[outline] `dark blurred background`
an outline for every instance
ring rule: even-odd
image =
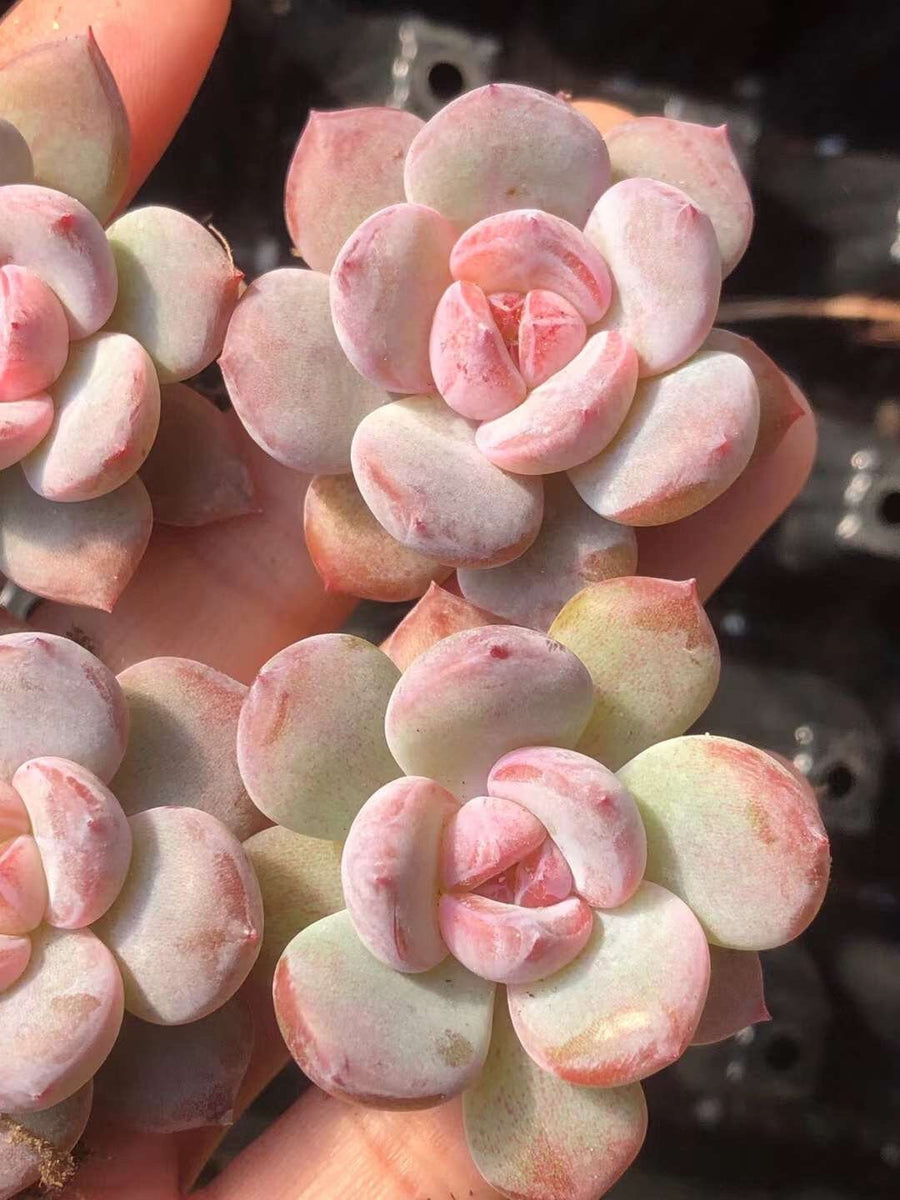
[[[816,784],[834,845],[834,880],[821,918],[799,943],[763,956],[773,1021],[718,1047],[691,1051],[680,1064],[647,1082],[651,1132],[639,1164],[611,1194],[614,1199],[835,1200],[900,1195],[900,756],[900,2],[846,3],[805,0],[645,0],[476,3],[350,4],[334,0],[237,0],[225,40],[192,113],[139,200],[174,204],[224,231],[248,277],[291,260],[281,213],[282,184],[291,152],[309,109],[383,103],[406,106],[426,117],[459,92],[493,79],[508,79],[709,123],[726,122],[754,189],[758,223],[751,250],[725,287],[723,322],[758,340],[804,388],[820,415],[821,453],[804,494],[713,598],[710,606],[726,658],[722,689],[701,727],[758,743],[789,756]],[[229,1136],[221,1156],[230,1154],[291,1101],[304,1082],[295,1068],[286,1071]],[[841,297],[828,316],[822,300]]]

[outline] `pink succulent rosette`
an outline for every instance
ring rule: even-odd
[[[828,844],[814,796],[806,781],[761,750],[717,735],[683,736],[712,697],[719,671],[718,645],[692,585],[631,576],[591,585],[568,602],[546,633],[484,622],[479,610],[434,588],[381,650],[344,634],[323,635],[289,646],[263,667],[242,706],[237,758],[249,795],[277,826],[252,837],[247,850],[281,864],[262,889],[275,910],[285,893],[285,878],[302,898],[303,928],[286,946],[274,972],[275,1012],[292,1055],[315,1083],[341,1099],[386,1108],[428,1107],[462,1092],[467,1141],[480,1172],[502,1194],[522,1200],[591,1200],[605,1192],[638,1154],[647,1124],[641,1080],[674,1062],[693,1043],[719,1040],[766,1016],[758,952],[797,937],[822,903],[829,870]]]
[[[660,525],[688,516],[721,495],[743,471],[757,448],[770,450],[801,411],[784,376],[751,342],[713,327],[722,280],[747,248],[752,222],[751,198],[724,131],[651,116],[623,123],[604,136],[566,101],[516,84],[493,84],[459,97],[425,124],[408,113],[383,108],[312,114],[296,149],[287,180],[285,203],[289,233],[311,270],[280,269],[263,276],[249,288],[232,317],[221,364],[235,409],[254,440],[284,465],[315,474],[304,509],[306,540],[321,576],[334,589],[378,600],[412,599],[456,569],[465,597],[504,618],[545,630],[561,605],[587,583],[633,572],[638,558],[634,526]]]
[[[148,659],[116,677],[86,649],[54,635],[25,632],[0,636],[0,1200],[40,1179],[45,1153],[64,1159],[83,1131],[94,1097],[115,1121],[154,1133],[227,1121],[253,1045],[248,1010],[234,997],[257,958],[263,929],[259,885],[240,840],[265,824],[242,788],[234,751],[238,716],[247,688],[200,664],[178,659]]]
[[[241,279],[221,241],[186,214],[156,205],[128,212],[104,228],[118,207],[126,181],[130,154],[129,124],[118,88],[91,33],[57,40],[25,53],[0,69],[0,372],[0,572],[31,592],[63,602],[110,610],[138,564],[149,540],[157,495],[160,519],[187,525],[251,510],[246,479],[242,504],[235,501],[235,450],[223,454],[222,436],[215,437],[217,412],[202,413],[175,385],[206,367],[219,353]],[[207,484],[207,506],[171,495],[178,459],[170,432],[174,425],[194,452],[191,461],[199,485]],[[153,449],[160,428],[168,435]]]

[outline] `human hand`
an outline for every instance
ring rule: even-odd
[[[244,439],[264,510],[262,515],[195,530],[157,528],[140,569],[111,616],[42,603],[31,622],[37,627],[68,634],[76,625],[114,670],[153,654],[181,654],[201,659],[247,681],[273,652],[307,634],[339,625],[353,602],[325,594],[302,544],[301,516],[304,479],[273,462]],[[420,1113],[389,1113],[349,1107],[313,1088],[200,1194],[207,1200],[398,1200],[402,1197],[480,1200],[497,1194],[480,1179],[465,1147],[458,1101]],[[48,37],[83,30],[89,21],[123,93],[132,125],[133,151],[129,195],[139,186],[181,121],[207,69],[228,15],[228,0],[22,0],[0,26],[0,62]],[[773,451],[758,457],[724,496],[685,521],[640,532],[640,569],[643,574],[697,579],[703,597],[710,593],[797,494],[811,466],[816,441],[812,417],[804,403],[804,412]],[[172,1136],[137,1135],[95,1122],[86,1134],[87,1159],[63,1195],[69,1200],[174,1200],[195,1178],[221,1131],[200,1131]],[[251,986],[247,993],[256,1010],[258,1033],[254,1058],[238,1104],[245,1107],[287,1059],[265,988]]]

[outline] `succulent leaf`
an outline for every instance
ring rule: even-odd
[[[354,477],[368,508],[391,536],[408,548],[450,566],[488,567],[514,560],[534,542],[544,510],[541,480],[509,475],[490,463],[476,446],[474,423],[456,414],[438,396],[419,396],[398,400],[373,412],[361,422],[354,436],[351,453]]]
[[[364,501],[352,475],[319,475],[311,481],[306,491],[304,505],[304,537],[313,562],[327,590],[388,603],[406,601],[422,596],[434,581],[443,582],[453,569],[399,543],[377,521]]]
[[[640,1084],[619,1088],[574,1087],[537,1066],[521,1047],[501,995],[497,1003],[490,1053],[479,1081],[464,1095],[463,1106],[466,1138],[477,1167],[489,1184],[510,1200],[536,1196],[543,1200],[597,1200],[617,1181],[638,1154],[646,1132],[647,1110]]]
[[[413,1109],[433,1106],[463,1091],[476,1080],[487,1055],[491,1028],[494,986],[450,959],[424,974],[408,975],[389,968],[372,956],[360,942],[347,912],[339,912],[306,928],[289,944],[276,969],[274,988],[276,1014],[288,1048],[304,1072],[324,1091],[342,1098],[383,1108]]]
[[[300,834],[343,841],[360,807],[375,790],[401,774],[386,744],[383,724],[385,709],[400,673],[386,655],[364,640],[344,634],[328,634],[306,639],[281,651],[261,668],[244,702],[238,728],[237,753],[241,774],[250,797],[264,814]]]
[[[287,267],[263,275],[250,286],[239,301],[229,323],[220,364],[233,405],[249,434],[272,458],[297,471],[332,474],[349,471],[351,438],[360,420],[390,399],[386,392],[355,371],[338,342],[331,316],[328,275]]]
[[[502,754],[529,744],[573,746],[582,732],[591,710],[593,691],[588,671],[578,658],[545,635],[512,626],[490,626],[463,631],[443,640],[413,661],[395,687],[386,711],[385,726],[388,744],[403,770],[438,781],[461,800],[483,795],[490,769]]]
[[[104,224],[110,218],[121,198],[128,175],[130,155],[130,133],[128,119],[118,87],[90,29],[84,34],[50,40],[18,56],[0,68],[0,111],[16,126],[30,148],[36,182],[76,197]]]
[[[410,112],[390,108],[370,107],[329,112],[312,111],[295,148],[285,183],[285,219],[293,243],[313,271],[329,273],[343,244],[358,226],[373,213],[404,201],[403,172],[407,150],[424,123]]]
[[[722,260],[722,275],[727,276],[741,259],[749,241],[753,223],[753,206],[748,187],[729,143],[726,126],[716,128],[655,116],[646,116],[616,124],[605,134],[614,182],[635,177],[645,177],[680,188],[709,216],[715,232]]]
[[[202,663],[175,657],[158,657],[137,662],[117,676],[129,713],[129,738],[124,757],[111,786],[125,813],[131,815],[155,808],[186,805],[203,810],[220,820],[241,842],[264,827],[267,820],[249,798],[239,772],[235,746],[240,712],[248,691],[246,686]]]
[[[135,475],[114,491],[96,499],[75,503],[59,503],[46,500],[35,493],[20,470],[0,472],[0,571],[30,592],[65,604],[82,605],[110,612],[139,564],[149,539],[152,525],[152,509],[145,487]]]
[[[596,200],[610,183],[609,158],[603,138],[592,124],[565,101],[531,88],[509,83],[493,83],[461,95],[436,114],[414,138],[405,163],[405,187],[408,200],[435,208],[461,231],[488,216],[513,209],[536,208],[562,218],[581,228]]]
[[[577,748],[615,771],[640,751],[658,741],[681,734],[703,713],[718,685],[720,662],[717,640],[692,583],[629,577],[591,585],[567,602],[550,628],[550,635],[576,653],[590,671],[594,688],[593,710]]]
[[[647,878],[670,888],[692,907],[711,942],[736,949],[759,950],[776,947],[799,935],[816,915],[824,897],[830,866],[828,843],[813,791],[807,783],[763,751],[728,738],[704,735],[669,739],[643,751],[620,771],[620,777],[636,800],[647,830],[648,850]]]

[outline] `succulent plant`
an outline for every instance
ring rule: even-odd
[[[485,613],[434,586],[381,650],[346,634],[321,635],[287,647],[261,669],[244,702],[238,728],[238,760],[247,792],[279,827],[256,834],[247,845],[274,914],[282,908],[290,875],[304,926],[287,944],[274,970],[274,1007],[288,1048],[307,1075],[332,1096],[380,1108],[422,1108],[462,1093],[468,1147],[487,1183],[516,1200],[592,1200],[612,1185],[639,1151],[647,1121],[640,1081],[675,1061],[693,1044],[719,1040],[766,1016],[759,953],[795,938],[816,915],[827,885],[830,852],[814,794],[804,778],[762,750],[713,734],[686,734],[711,699],[719,676],[719,647],[692,584],[629,576],[589,585],[563,606],[547,633],[485,622]]]
[[[752,200],[724,131],[653,116],[624,122],[604,136],[567,101],[513,84],[492,84],[460,96],[425,124],[407,112],[375,108],[311,114],[286,177],[285,208],[290,236],[310,269],[284,268],[265,274],[248,288],[232,316],[220,364],[235,408],[251,436],[281,464],[316,475],[307,493],[304,532],[321,577],[331,589],[379,600],[413,599],[456,569],[464,596],[502,618],[545,630],[557,609],[586,584],[633,572],[638,555],[634,528],[675,522],[712,502],[733,483],[755,454],[771,450],[802,410],[785,375],[751,342],[714,327],[721,282],[746,249],[752,226]]]
[[[0,1114],[0,1197],[7,1198],[40,1177],[60,1172],[88,1117],[95,1075],[97,1097],[118,1121],[155,1132],[226,1120],[253,1044],[248,1014],[233,997],[258,957],[262,928],[261,898],[255,874],[239,840],[265,824],[243,789],[235,761],[234,740],[245,687],[197,663],[161,658],[134,665],[119,680],[83,647],[52,635],[23,632],[0,635]]]
[[[129,124],[116,83],[90,32],[57,40],[24,53],[0,70],[0,571],[28,591],[61,601],[110,609],[141,558],[151,532],[153,494],[160,494],[160,518],[180,525],[203,522],[252,510],[252,487],[232,448],[215,427],[221,414],[186,388],[169,389],[203,369],[218,355],[241,280],[227,248],[214,234],[183,213],[156,205],[127,212],[103,229],[122,202],[130,154]],[[199,480],[192,490],[183,480],[175,428],[201,446]],[[166,438],[148,461],[161,422]],[[200,504],[195,493],[204,482],[207,500]],[[146,487],[136,474],[147,463]]]

